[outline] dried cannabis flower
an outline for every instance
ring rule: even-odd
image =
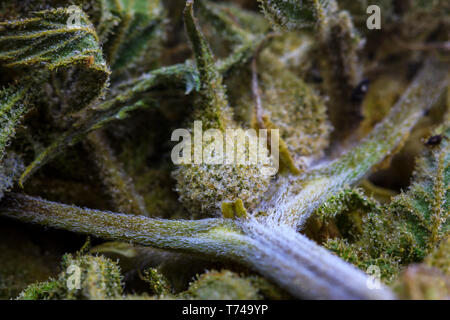
[[[192,283],[187,293],[193,298],[203,300],[257,300],[262,298],[258,293],[258,290],[254,287],[249,279],[242,278],[238,275],[228,271],[210,271],[200,276],[196,281]]]
[[[61,299],[68,300],[77,299],[88,299],[95,300],[116,299],[120,298],[122,294],[122,278],[120,270],[116,264],[109,260],[103,257],[96,257],[89,255],[84,255],[76,257],[69,254],[64,257],[62,267],[64,271],[60,274],[58,278],[44,283],[40,283],[32,285],[21,293],[18,298],[26,300]],[[73,286],[71,289],[69,283],[73,281]],[[75,278],[79,275],[79,279]]]
[[[0,263],[0,298],[32,299],[259,299],[263,298],[352,299],[441,299],[449,296],[449,180],[450,107],[448,45],[450,1],[442,0],[376,1],[382,10],[381,30],[367,29],[367,1],[325,0],[236,0],[224,2],[201,0],[55,0],[26,1],[6,0],[0,2],[0,217]],[[201,121],[204,132],[211,129],[230,140],[226,129],[243,130],[279,129],[279,172],[272,178],[264,169],[277,168],[277,162],[227,165],[171,162],[170,137],[176,128],[186,127],[195,141],[195,121]],[[106,240],[91,250],[101,256],[86,255],[86,246],[77,254],[66,254],[81,247],[80,238],[65,232],[63,238],[48,229],[57,228]],[[375,269],[381,282],[380,290],[372,290],[368,284]],[[233,149],[247,155],[252,149],[250,142]],[[25,232],[50,240],[32,244]],[[7,218],[45,227],[27,229]],[[261,151],[273,155],[272,140]],[[202,137],[200,143],[205,151],[212,141]],[[55,267],[63,254],[62,270]],[[196,143],[182,152],[196,151]],[[106,257],[117,257],[117,264]]]

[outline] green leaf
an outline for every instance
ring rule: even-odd
[[[331,197],[324,203],[319,207],[316,213],[319,217],[326,218],[336,217],[338,215],[344,212],[348,212],[352,210],[361,210],[365,212],[376,212],[381,210],[380,205],[376,201],[372,199],[367,197],[361,190],[357,189],[346,189]]]
[[[18,87],[14,86],[0,91],[0,161],[5,153],[5,149],[13,136],[14,136],[16,128],[19,123],[21,118],[29,108],[26,103],[28,88],[26,87]]]
[[[389,209],[397,215],[404,221],[408,230],[423,246],[423,251],[428,251],[432,249],[443,239],[450,235],[450,136],[450,128],[449,123],[435,131],[435,137],[443,140],[437,145],[429,145],[421,158],[418,159],[413,182],[408,191],[395,198]]]
[[[4,66],[16,68],[23,67],[45,68],[51,70],[63,67],[69,64],[85,63],[88,58],[94,55],[95,59],[89,67],[102,72],[107,72],[106,64],[99,50],[98,39],[96,33],[86,15],[80,10],[80,24],[70,27],[69,20],[71,16],[71,12],[67,9],[60,8],[33,13],[31,18],[22,20],[2,22],[0,24],[0,49],[0,61]]]
[[[333,10],[336,6],[335,0],[258,0],[264,13],[269,20],[277,27],[290,30],[314,27],[317,23],[324,11]]]
[[[229,14],[224,8],[219,5],[210,2],[205,0],[201,0],[197,2],[202,14],[208,22],[210,22],[213,29],[215,33],[220,34],[224,40],[227,40],[233,43],[240,44],[245,41],[249,41],[251,37],[251,34],[243,30],[238,23],[231,18]]]
[[[23,75],[23,82],[30,86],[35,86],[38,81],[46,81],[52,75],[62,70],[71,74],[72,78],[70,90],[65,98],[71,109],[83,110],[88,107],[102,95],[107,84],[110,72],[103,57],[96,31],[86,15],[81,9],[77,12],[80,18],[78,22],[71,21],[75,12],[65,8],[60,8],[32,13],[30,18],[4,22],[0,22],[0,64],[6,71],[10,70]],[[25,111],[25,107],[20,104],[25,96],[26,89],[20,89],[15,93],[11,93],[11,89],[1,93],[2,97],[2,113],[5,123],[2,127],[2,135],[0,147],[2,153],[7,139],[13,132],[14,125]],[[33,92],[30,98],[39,97],[39,92]],[[68,118],[77,120],[76,115]]]
[[[128,0],[103,0],[103,7],[102,20],[97,28],[102,34],[109,33],[101,40],[105,45],[105,54],[112,69],[114,78],[118,79],[123,73],[130,74],[147,71],[157,66],[157,61],[161,53],[161,42],[165,36],[164,25],[165,16],[159,0],[136,0],[132,1]]]
[[[103,57],[96,31],[85,13],[80,9],[76,11],[80,18],[79,23],[75,20],[71,20],[75,13],[67,8],[60,8],[32,13],[30,18],[11,21],[0,22],[0,65],[6,69],[21,73],[26,78],[36,79],[38,73],[43,74],[43,81],[52,73],[62,70],[73,70],[74,82],[68,105],[75,106],[80,110],[97,98],[102,93],[106,86],[110,71]]]

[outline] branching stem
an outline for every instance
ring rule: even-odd
[[[429,110],[447,87],[448,81],[448,65],[441,63],[428,61],[424,67],[386,118],[376,126],[372,132],[356,146],[352,148],[339,158],[333,161],[320,164],[316,169],[309,172],[299,179],[295,177],[287,178],[268,202],[262,204],[258,210],[268,213],[262,218],[265,224],[270,225],[284,224],[297,228],[301,228],[310,215],[327,199],[341,190],[346,185],[357,183],[377,165],[387,158],[393,156],[401,147],[408,137],[411,130],[423,115],[425,111]]]
[[[0,215],[31,223],[87,234],[111,240],[129,241],[141,245],[184,252],[200,254],[217,258],[231,260],[247,265],[280,285],[294,296],[300,298],[343,299],[390,299],[394,297],[388,289],[370,290],[366,287],[367,278],[363,273],[305,237],[286,227],[269,228],[252,219],[244,220],[216,219],[190,220],[164,220],[128,215],[103,212],[96,210],[84,209],[52,202],[20,194],[7,194],[0,204]]]

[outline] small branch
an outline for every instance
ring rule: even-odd
[[[261,91],[259,86],[258,73],[257,61],[260,54],[269,40],[275,37],[279,36],[279,33],[273,32],[268,34],[266,38],[262,41],[256,49],[253,56],[251,64],[252,76],[252,92],[256,103],[255,110],[255,115],[258,126],[262,129],[265,129],[266,127],[263,120],[263,108],[261,96]]]
[[[96,166],[100,177],[109,194],[114,205],[115,210],[136,215],[140,215],[149,216],[144,204],[144,200],[141,195],[137,193],[133,182],[126,172],[121,164],[117,159],[113,151],[110,146],[108,139],[102,131],[96,131],[89,134],[84,145]]]
[[[380,123],[375,128],[363,141],[336,160],[329,162],[323,163],[316,169],[306,174],[299,180],[294,177],[286,178],[277,189],[277,191],[268,202],[262,204],[255,212],[264,211],[269,214],[263,217],[264,223],[269,225],[286,224],[296,228],[301,228],[310,215],[327,199],[341,190],[344,186],[356,183],[366,175],[377,165],[387,158],[393,156],[401,147],[408,137],[410,132],[417,122],[423,115],[425,111],[431,108],[444,91],[448,84],[448,65],[441,63],[427,62],[423,69],[417,76],[400,100],[392,109],[389,115]]]
[[[263,109],[262,105],[261,94],[258,81],[257,61],[257,57],[255,54],[255,56],[252,60],[252,65],[251,63],[252,71],[252,90],[256,105],[255,106],[255,115],[256,121],[260,129],[261,128],[265,128],[265,127],[262,116],[262,111]]]

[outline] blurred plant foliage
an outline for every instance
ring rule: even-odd
[[[37,299],[264,299],[302,298],[439,299],[449,297],[450,109],[449,62],[450,2],[445,0],[371,1],[382,9],[382,30],[367,30],[367,1],[325,0],[248,0],[223,1],[201,0],[47,0],[29,1],[5,0],[0,3],[0,209],[2,225],[0,243],[0,298]],[[203,120],[204,129],[280,129],[280,171],[274,178],[261,175],[258,165],[173,165],[170,159],[172,130],[179,128],[193,129],[194,120]],[[381,269],[382,290],[367,289],[365,272],[373,265]],[[68,288],[70,265],[80,268],[79,289]],[[73,233],[95,237],[81,249],[85,239]]]

